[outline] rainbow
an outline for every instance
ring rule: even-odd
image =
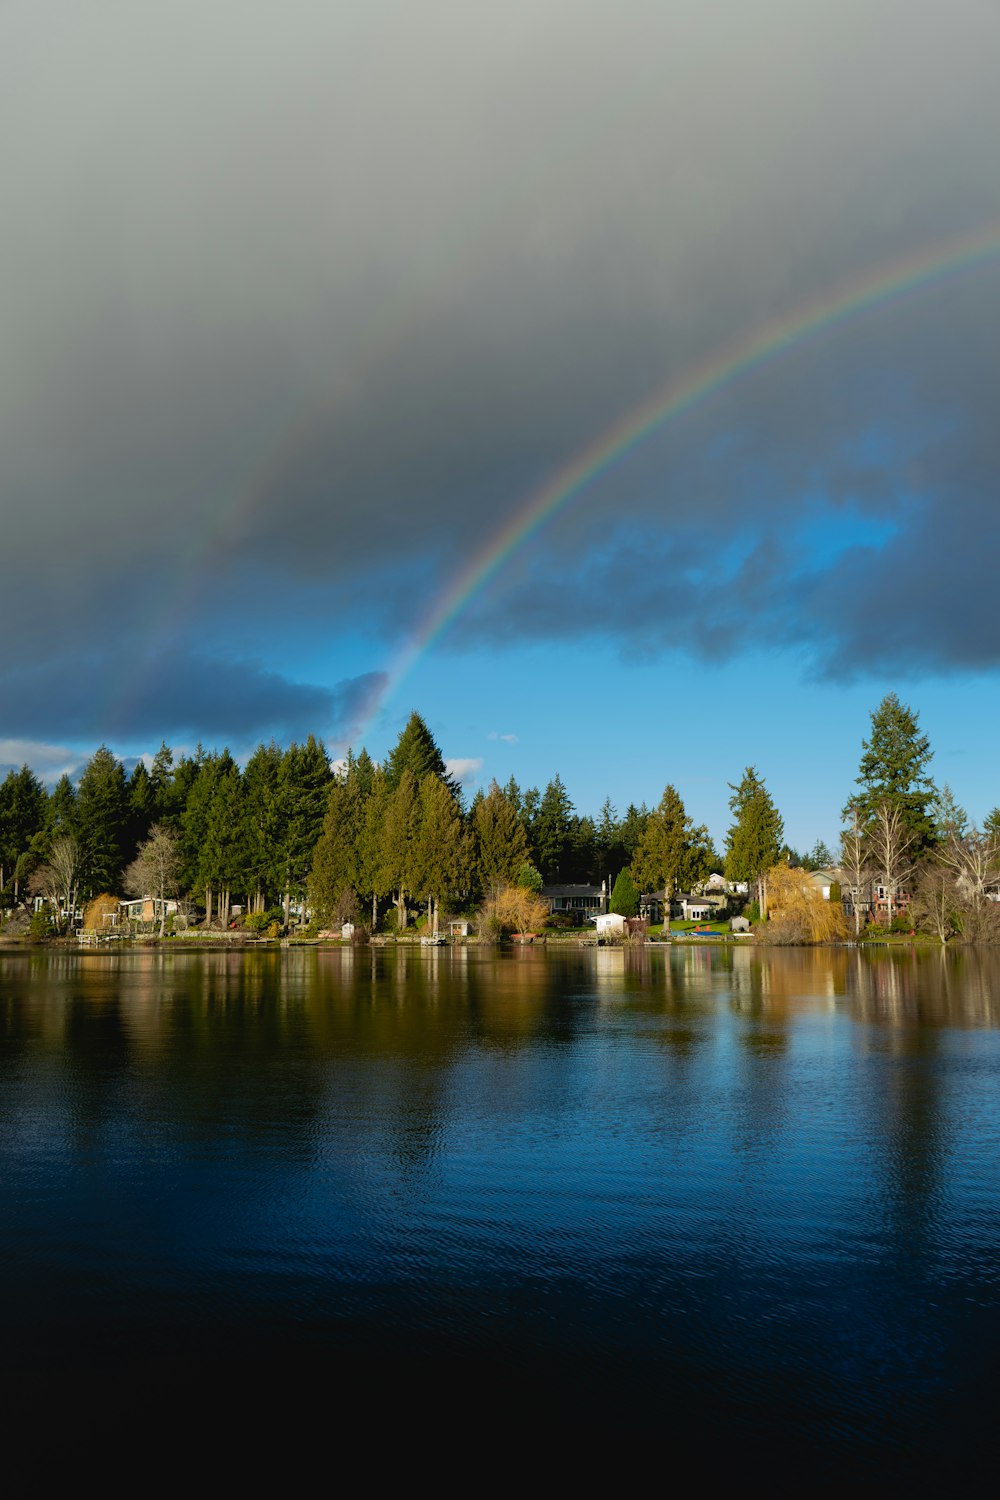
[[[666,424],[777,357],[798,348],[831,329],[933,285],[947,277],[973,271],[1000,258],[1000,227],[957,238],[866,272],[865,276],[777,317],[706,358],[681,377],[662,386],[604,430],[515,508],[513,513],[439,595],[426,616],[392,661],[379,691],[370,702],[362,732],[399,689],[419,659],[440,640],[462,612],[513,555],[559,511]]]

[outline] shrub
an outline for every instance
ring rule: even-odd
[[[636,917],[639,908],[640,894],[635,885],[629,869],[625,868],[619,872],[612,892],[609,911],[627,918]]]
[[[40,941],[54,935],[54,928],[50,911],[45,907],[32,913],[29,925],[29,936],[32,941]]]
[[[84,929],[100,932],[112,930],[116,923],[120,909],[119,899],[107,893],[102,893],[89,902],[84,911],[83,924]]]

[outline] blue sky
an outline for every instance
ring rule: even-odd
[[[0,768],[26,759],[48,778],[78,767],[102,740],[126,757],[202,741],[245,753],[260,739],[322,734],[335,751],[362,740],[380,756],[416,707],[472,786],[495,775],[541,786],[558,770],[580,811],[658,798],[668,780],[721,841],[729,782],[753,762],[775,793],[793,845],[834,840],[873,707],[891,689],[918,710],[936,752],[932,770],[978,818],[1000,800],[990,769],[1000,645],[996,611],[1000,254],[827,328],[706,397],[580,490],[500,566],[401,682],[393,668],[440,601],[551,478],[649,398],[747,339],[965,236],[1000,237],[1000,106],[995,85],[1000,13],[971,0],[760,0],[757,5],[543,0],[524,10],[485,0],[430,0],[417,10],[380,0],[152,4],[90,0],[60,17],[60,47],[39,7],[3,8],[0,55],[12,61],[0,102],[7,231],[0,249],[0,590],[8,629],[0,670]]]

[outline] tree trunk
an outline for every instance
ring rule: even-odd
[[[286,884],[283,902],[284,927],[287,932],[290,922],[290,914],[291,898],[290,887]]]
[[[206,895],[206,911],[205,924],[206,928],[210,928],[212,922],[213,900],[213,894],[210,886],[206,886],[205,897]]]
[[[372,934],[376,932],[378,924],[378,895],[373,893],[372,902]]]

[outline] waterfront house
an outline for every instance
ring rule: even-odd
[[[608,882],[603,880],[600,886],[589,884],[571,884],[543,885],[540,894],[542,899],[548,903],[551,912],[573,912],[580,913],[587,917],[593,917],[608,910]]]

